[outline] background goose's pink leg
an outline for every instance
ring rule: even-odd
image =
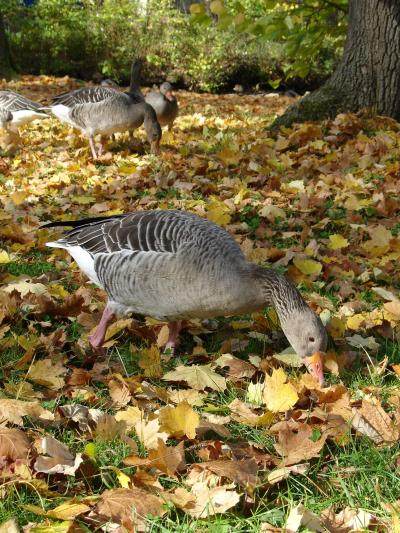
[[[102,347],[105,339],[107,328],[110,322],[115,316],[110,310],[107,306],[104,310],[100,321],[93,335],[89,336],[89,341],[94,350],[100,353],[104,351]]]
[[[92,153],[93,159],[97,160],[97,155],[94,141],[93,137],[89,137],[89,142]]]
[[[169,328],[169,335],[168,340],[165,346],[165,350],[171,350],[173,354],[177,343],[177,339],[182,326],[182,322],[183,321],[179,320],[177,321],[173,321],[168,324]]]

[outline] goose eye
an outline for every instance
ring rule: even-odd
[[[312,342],[316,341],[315,340],[315,338],[313,337],[309,337],[309,341]]]

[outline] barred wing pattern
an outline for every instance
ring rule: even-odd
[[[162,319],[175,319],[181,317],[215,316],[225,314],[240,301],[239,294],[240,289],[239,276],[246,261],[240,247],[224,229],[195,215],[177,211],[160,211],[133,212],[127,215],[103,219],[77,221],[74,228],[61,239],[49,245],[67,249],[78,262],[82,259],[82,250],[92,258],[92,265],[80,264],[82,271],[87,272],[93,281],[97,275],[99,284],[105,289],[110,299],[121,313],[121,308]],[[255,297],[249,293],[249,300]]]
[[[89,87],[77,89],[72,91],[63,93],[52,98],[52,102],[56,104],[62,104],[68,107],[72,107],[77,104],[92,103],[100,102],[117,94],[120,94],[120,91],[109,87],[98,86],[94,87]]]
[[[13,112],[30,110],[32,111],[41,112],[43,106],[42,105],[27,98],[19,94],[12,91],[6,90],[8,91],[0,91],[0,108]]]

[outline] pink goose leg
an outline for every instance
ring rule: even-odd
[[[93,159],[95,160],[97,159],[97,155],[94,141],[93,137],[89,137],[89,142],[92,153]]]
[[[177,339],[180,331],[182,327],[182,322],[183,321],[179,320],[178,321],[174,321],[169,323],[169,335],[168,340],[165,346],[165,350],[170,350],[173,354],[177,343]]]
[[[107,305],[104,310],[100,321],[93,335],[89,336],[89,341],[94,350],[102,355],[104,353],[103,344],[105,339],[107,328],[109,324],[113,319],[115,315],[111,312]]]

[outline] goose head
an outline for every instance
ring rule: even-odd
[[[283,275],[272,270],[256,266],[251,267],[253,276],[257,279],[261,297],[266,305],[273,305],[279,318],[282,329],[293,349],[303,361],[309,372],[323,385],[323,359],[327,346],[328,339],[326,330],[321,320],[307,304],[295,286]]]
[[[172,92],[173,89],[171,84],[168,82],[163,82],[160,87],[160,93],[164,96],[170,101],[174,101],[176,99],[175,98]]]
[[[326,330],[320,319],[310,308],[306,306],[302,309],[292,310],[294,311],[280,316],[281,326],[284,333],[295,352],[300,356],[309,372],[323,385],[324,381],[323,374],[323,359],[327,346],[328,339]]]
[[[157,117],[153,107],[148,104],[144,104],[145,108],[144,119],[144,127],[146,135],[151,147],[151,153],[158,154],[160,150],[160,142],[162,134],[161,127],[157,119]]]

